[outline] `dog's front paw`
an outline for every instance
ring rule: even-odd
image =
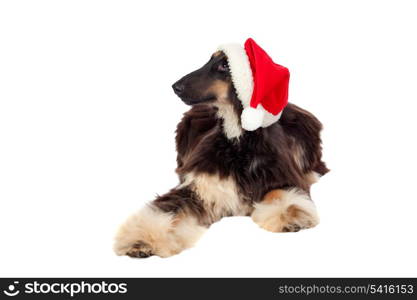
[[[148,244],[142,241],[138,241],[130,247],[125,254],[130,257],[135,258],[146,258],[151,256],[154,255],[152,247]]]
[[[114,250],[117,255],[124,256],[124,255],[135,258],[146,258],[150,256],[155,255],[155,251],[150,244],[141,240],[126,239],[126,236],[117,236],[114,246]]]
[[[288,190],[275,190],[267,194],[262,202],[256,205],[253,213],[252,214],[252,219],[261,227],[269,231],[276,232],[295,232],[316,226],[319,222],[319,218],[315,206],[306,193],[295,189]]]
[[[133,258],[146,258],[155,254],[154,251],[151,246],[147,243],[142,241],[138,241],[127,243],[124,241],[120,240],[116,240],[116,242],[114,246],[114,249],[117,255],[126,255]]]
[[[282,217],[283,223],[282,228],[282,232],[297,232],[303,229],[306,229],[314,227],[318,224],[319,221],[316,213],[314,209],[311,205],[307,208],[300,206],[294,205],[290,205],[287,209],[285,213]]]
[[[142,210],[128,218],[126,222],[121,226],[115,238],[114,250],[117,255],[125,255],[137,258],[145,258],[153,255],[163,257],[168,257],[180,252],[182,244],[177,243],[176,236],[174,233],[175,229],[172,215],[163,212],[151,206],[145,206]]]
[[[114,250],[117,255],[125,255],[137,258],[145,258],[153,255],[161,257],[169,257],[179,253],[183,250],[191,247],[206,229],[205,227],[199,225],[195,217],[174,215],[160,210],[153,206],[148,205],[135,214],[128,218],[126,222],[121,226],[115,238]]]

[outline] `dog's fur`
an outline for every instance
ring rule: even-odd
[[[202,68],[187,75],[173,85],[174,90],[185,103],[192,106],[177,127],[176,145],[178,154],[177,159],[180,184],[166,194],[159,197],[129,219],[121,228],[116,238],[115,248],[116,254],[137,257],[147,257],[151,255],[170,256],[190,247],[211,224],[226,216],[243,215],[250,215],[257,224],[268,230],[276,232],[296,231],[315,226],[318,222],[318,217],[309,192],[310,186],[321,176],[329,171],[322,160],[320,132],[322,125],[312,114],[290,103],[286,106],[279,121],[268,127],[246,132],[240,127],[240,115],[243,109],[234,89],[224,53],[216,52]]]

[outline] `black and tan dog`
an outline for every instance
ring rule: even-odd
[[[118,232],[114,249],[117,254],[143,258],[153,255],[164,257],[172,256],[193,245],[211,224],[227,216],[249,216],[261,227],[272,232],[292,232],[316,226],[319,220],[314,203],[310,199],[309,187],[328,171],[322,160],[320,132],[322,125],[312,114],[292,104],[286,106],[279,120],[272,125],[252,131],[247,131],[242,128],[240,118],[243,108],[234,88],[229,68],[228,58],[223,51],[217,51],[203,67],[187,75],[173,85],[174,92],[191,108],[184,116],[177,128],[176,144],[178,153],[177,161],[180,184],[164,195],[157,198],[128,219]]]

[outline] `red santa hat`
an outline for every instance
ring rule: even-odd
[[[284,108],[288,102],[289,69],[275,63],[270,57],[253,39],[250,38],[245,41],[244,47],[238,44],[229,44],[221,45],[218,50],[223,51],[227,57],[233,84],[236,90],[237,95],[244,108],[241,117],[242,128],[249,131],[253,131],[261,127],[266,127],[278,121]]]

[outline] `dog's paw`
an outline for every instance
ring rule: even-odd
[[[145,258],[153,255],[165,258],[179,253],[183,250],[191,247],[206,229],[205,227],[199,225],[196,218],[187,216],[174,216],[149,205],[145,207],[135,214],[128,218],[126,222],[120,227],[118,232],[115,237],[114,250],[117,255],[139,258]]]
[[[256,205],[252,217],[255,223],[266,230],[274,232],[297,232],[303,229],[307,229],[316,226],[319,222],[319,218],[314,204],[305,193],[294,189],[290,190],[276,190],[272,193],[267,194],[264,201]]]
[[[303,229],[306,229],[314,227],[319,223],[318,218],[314,210],[312,213],[311,209],[305,209],[296,205],[292,205],[288,207],[286,213],[282,217],[283,221],[282,228],[281,232],[297,232]]]
[[[114,250],[117,255],[122,256],[128,256],[136,258],[145,258],[150,256],[155,255],[155,252],[150,245],[150,244],[141,240],[131,240],[129,241],[121,239],[117,239],[115,242],[114,246]]]
[[[144,258],[152,255],[163,256],[168,256],[169,244],[171,233],[173,229],[173,224],[172,216],[161,211],[151,206],[146,206],[135,214],[128,218],[124,224],[120,227],[118,232],[115,237],[114,250],[116,254],[122,256],[126,255],[132,257]]]
[[[130,257],[135,258],[146,258],[151,256],[154,255],[152,247],[148,244],[142,241],[139,241],[134,244],[127,250],[125,254]]]

